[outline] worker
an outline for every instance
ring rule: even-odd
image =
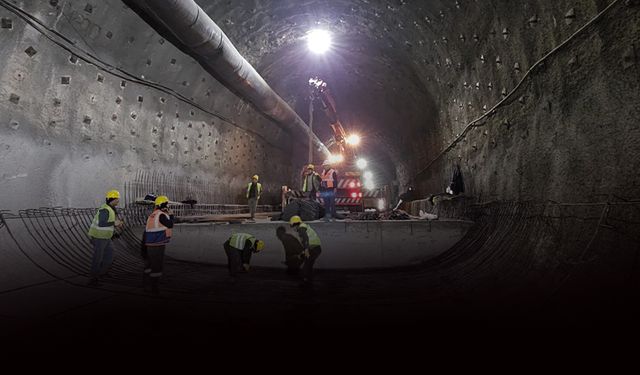
[[[321,253],[321,242],[319,237],[315,231],[309,225],[302,222],[300,216],[292,216],[289,222],[291,227],[295,229],[300,239],[304,250],[303,255],[304,260],[303,269],[303,286],[309,286],[312,282],[312,271],[314,263]]]
[[[250,260],[252,254],[262,251],[264,248],[264,241],[256,239],[253,235],[246,233],[233,233],[229,239],[223,244],[228,260],[228,268],[232,281],[235,281],[236,274],[239,272],[248,272],[250,268]]]
[[[325,221],[336,219],[336,212],[335,199],[338,182],[337,171],[333,169],[329,160],[325,160],[323,164],[323,171],[321,178],[320,194],[324,201],[325,215]]]
[[[163,271],[163,263],[166,245],[169,243],[172,236],[172,229],[174,225],[174,216],[168,206],[169,200],[167,196],[162,195],[157,197],[154,203],[154,209],[147,220],[146,227],[144,233],[144,245],[146,249],[145,268],[143,278],[143,283],[145,290],[150,283],[152,293],[159,294],[159,281]]]
[[[279,226],[276,230],[276,235],[283,245],[285,253],[285,260],[284,264],[287,266],[286,274],[293,276],[297,276],[299,274],[300,268],[303,262],[303,258],[304,248],[298,239],[294,236],[286,232],[286,228],[283,226]]]
[[[257,204],[261,194],[262,190],[262,185],[258,182],[259,178],[258,174],[252,177],[252,182],[248,183],[246,194],[246,198],[248,199],[248,203],[250,214],[250,220],[255,220],[255,213],[257,208]]]
[[[315,172],[315,168],[313,164],[308,164],[306,168],[303,173],[303,182],[302,191],[308,199],[316,201],[316,194],[319,189],[321,179],[319,173]]]
[[[104,275],[112,264],[113,256],[113,249],[112,238],[118,235],[116,229],[121,230],[124,224],[119,218],[116,210],[120,197],[120,193],[116,190],[112,190],[106,193],[105,203],[98,210],[93,219],[88,232],[93,248],[92,263],[91,265],[89,286],[100,286],[99,278]]]

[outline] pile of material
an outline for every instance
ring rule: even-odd
[[[357,213],[352,213],[349,217],[349,219],[356,220],[434,220],[438,218],[436,215],[431,214],[420,211],[420,216],[413,216],[402,210],[397,209],[397,210],[388,211],[380,213],[380,212],[374,210]]]
[[[380,217],[381,220],[410,220],[414,218],[406,212],[398,209],[399,210],[387,211],[382,213]]]
[[[324,217],[325,212],[323,206],[318,202],[305,199],[293,199],[284,209],[281,215],[272,216],[272,220],[277,221],[275,220],[289,221],[290,218],[294,216],[300,216],[303,221],[312,221]]]

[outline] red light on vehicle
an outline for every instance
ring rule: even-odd
[[[358,195],[360,198],[364,195],[362,193],[361,191]]]
[[[356,186],[355,182],[350,182],[349,184],[349,188],[354,188]]]
[[[351,194],[352,199],[353,198],[357,198],[358,194],[354,192],[352,193]]]
[[[361,182],[357,182],[357,187],[361,187],[361,185],[362,187]]]

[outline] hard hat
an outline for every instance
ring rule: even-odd
[[[309,169],[314,170],[315,168],[316,167],[312,164],[308,164],[307,169]]]
[[[302,223],[301,217],[296,215],[291,217],[289,223],[291,225],[293,225],[297,223]]]
[[[263,250],[265,245],[264,241],[260,240],[259,239],[256,243],[256,251],[261,251]]]
[[[155,200],[155,206],[159,206],[163,204],[164,203],[168,203],[169,201],[168,197],[163,195],[162,196],[158,196]]]
[[[254,179],[259,180],[259,176],[258,175],[254,175],[253,177],[252,175],[252,179]]]
[[[120,195],[119,191],[115,190],[112,190],[106,193],[106,198],[109,199],[120,199]]]

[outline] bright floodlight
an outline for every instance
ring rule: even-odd
[[[365,169],[366,168],[368,163],[367,162],[366,160],[361,158],[362,159],[358,159],[356,163],[357,167],[361,169]]]
[[[373,176],[372,172],[370,171],[365,171],[363,175],[366,180],[371,180]]]
[[[371,190],[375,189],[375,185],[373,181],[369,180],[367,180],[366,182],[365,180],[364,186],[366,189]]]
[[[357,146],[360,142],[360,137],[356,134],[350,134],[346,139],[346,143],[353,146]]]
[[[344,159],[343,155],[339,154],[333,154],[328,157],[329,164],[338,164],[345,160]]]
[[[313,53],[321,54],[327,51],[331,46],[331,38],[330,34],[326,31],[322,30],[312,30],[307,37],[308,43],[308,47]]]

